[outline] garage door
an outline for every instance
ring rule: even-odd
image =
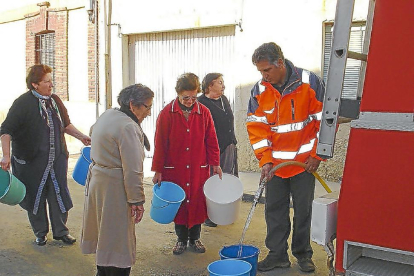
[[[212,28],[155,33],[139,34],[129,36],[130,73],[135,77],[135,82],[144,84],[151,88],[155,94],[152,112],[152,116],[144,120],[143,124],[143,128],[151,143],[151,152],[147,154],[147,157],[152,157],[156,119],[161,109],[172,100],[176,97],[175,86],[178,76],[186,72],[192,72],[199,76],[201,82],[206,74],[212,72],[218,72],[223,74],[226,87],[225,93],[233,108],[235,88],[233,75],[234,73],[234,42],[235,26],[225,26]]]

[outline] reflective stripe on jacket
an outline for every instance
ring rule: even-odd
[[[323,81],[312,72],[296,67],[289,61],[285,60],[286,67],[289,66],[292,72],[285,89],[281,93],[269,83],[264,81],[259,81],[252,89],[248,109],[248,115],[246,124],[250,142],[261,167],[268,162],[277,165],[284,162],[293,160],[303,162],[310,156],[320,159],[316,154],[316,148],[320,122],[322,114],[322,105],[325,89]],[[278,170],[275,174],[281,177],[286,178],[296,175],[304,171],[303,168],[296,166],[288,166]]]

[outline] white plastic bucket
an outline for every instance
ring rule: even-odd
[[[219,225],[226,225],[231,224],[238,218],[243,194],[243,186],[239,178],[232,175],[223,173],[222,180],[220,179],[218,175],[214,175],[207,180],[204,185],[204,193],[206,197],[207,209],[209,219]]]

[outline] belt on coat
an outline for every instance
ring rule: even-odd
[[[97,166],[101,168],[108,169],[114,169],[118,170],[123,168],[121,167],[114,167],[102,165],[97,163],[92,159],[92,161],[89,167],[86,180],[85,187],[85,196],[88,196],[89,186],[91,175],[92,168],[96,165]]]

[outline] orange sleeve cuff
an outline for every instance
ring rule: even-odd
[[[263,155],[262,157],[259,161],[259,164],[260,168],[264,165],[268,163],[273,163],[272,150],[268,150],[264,152],[263,151]]]

